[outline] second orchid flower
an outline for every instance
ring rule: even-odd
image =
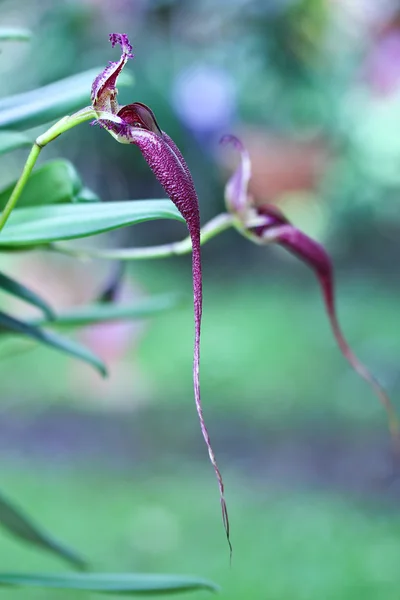
[[[239,139],[231,135],[227,135],[220,141],[224,144],[231,144],[240,152],[240,164],[227,183],[225,190],[225,200],[227,208],[234,219],[234,224],[240,233],[255,243],[261,245],[276,243],[283,247],[310,267],[315,274],[320,285],[326,310],[334,336],[342,353],[351,366],[372,388],[387,412],[389,425],[396,453],[400,456],[400,447],[399,424],[395,410],[386,393],[364,364],[357,358],[349,346],[342,332],[338,321],[335,304],[334,279],[332,263],[329,256],[323,247],[291,224],[285,216],[276,206],[269,204],[255,205],[248,192],[248,187],[251,175],[251,162],[247,151]]]

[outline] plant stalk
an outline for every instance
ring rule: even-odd
[[[139,248],[109,249],[97,249],[77,248],[67,244],[55,243],[50,245],[48,249],[77,258],[84,259],[92,258],[95,259],[118,260],[124,261],[137,260],[156,259],[187,254],[191,252],[192,248],[190,235],[181,241],[161,245]],[[224,231],[230,228],[234,225],[234,219],[229,213],[221,213],[206,224],[201,231],[201,241],[202,245]]]
[[[16,184],[7,203],[0,216],[0,233],[18,201],[41,152],[42,148],[66,131],[92,118],[96,118],[96,113],[90,106],[69,116],[65,116],[51,127],[43,134],[37,138],[29,154],[21,175]]]

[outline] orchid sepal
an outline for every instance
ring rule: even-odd
[[[337,316],[335,301],[333,268],[331,260],[323,246],[309,237],[291,224],[279,208],[273,205],[266,204],[256,207],[253,200],[244,188],[250,181],[250,171],[248,154],[240,141],[234,136],[225,136],[222,141],[232,143],[239,150],[241,158],[239,166],[228,182],[225,197],[227,209],[234,217],[234,225],[239,232],[248,239],[259,245],[266,245],[272,243],[277,243],[308,265],[314,272],[320,285],[327,314],[334,337],[343,356],[360,377],[366,381],[379,399],[387,414],[389,428],[392,438],[396,459],[400,460],[400,424],[394,407],[384,389],[352,351],[343,334]],[[240,184],[233,186],[232,181]],[[235,193],[236,197],[231,196]]]
[[[105,69],[96,77],[92,84],[91,95],[92,105],[95,110],[115,113],[118,107],[117,98],[118,91],[116,87],[116,83],[119,75],[128,60],[133,58],[132,47],[126,34],[112,33],[109,37],[112,47],[118,44],[121,46],[121,56],[119,61],[109,63]]]

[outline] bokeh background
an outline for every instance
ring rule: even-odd
[[[204,317],[201,372],[204,413],[225,480],[234,550],[232,567],[221,523],[217,489],[201,435],[194,406],[191,376],[193,327],[189,256],[127,266],[122,294],[127,301],[160,291],[183,291],[187,300],[178,308],[152,320],[85,329],[78,337],[106,360],[111,374],[106,382],[85,366],[50,351],[15,341],[4,342],[1,351],[0,462],[2,488],[47,529],[88,556],[98,570],[195,573],[221,584],[220,598],[261,600],[398,599],[400,580],[400,487],[391,470],[390,447],[384,412],[367,385],[354,374],[340,354],[331,335],[316,281],[306,268],[279,249],[255,247],[232,230],[204,246]],[[127,67],[134,77],[133,86],[121,90],[121,103],[140,101],[151,105],[161,126],[178,143],[193,173],[200,200],[203,223],[223,210],[224,183],[236,162],[217,142],[223,133],[237,133],[247,145],[254,165],[251,191],[257,202],[275,202],[296,224],[328,247],[335,265],[339,317],[350,344],[387,389],[395,404],[400,404],[400,336],[398,258],[400,254],[400,4],[393,0],[103,0],[4,0],[0,2],[0,25],[29,27],[35,34],[30,44],[8,43],[0,53],[1,96],[31,89],[116,59],[108,43],[108,32],[128,32],[136,57]],[[103,130],[83,125],[47,147],[44,158],[63,156],[75,163],[85,183],[106,200],[157,198],[164,195],[136,148],[116,144]],[[94,297],[112,271],[112,264],[76,262],[69,258],[37,253],[2,259],[1,264],[57,307],[76,305]],[[65,565],[18,543],[0,531],[1,571],[63,571]],[[181,224],[158,222],[101,238],[105,246],[156,244],[185,237]],[[27,152],[20,151],[1,159],[0,183],[3,188],[18,175]],[[63,598],[69,593],[5,590],[0,597]]]

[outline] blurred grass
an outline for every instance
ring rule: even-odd
[[[202,349],[202,386],[204,402],[220,409],[246,413],[274,420],[304,420],[313,415],[353,422],[376,423],[385,420],[383,410],[366,383],[355,374],[340,353],[329,326],[319,288],[309,273],[300,265],[299,274],[304,280],[303,286],[297,283],[289,269],[287,277],[255,272],[247,276],[208,283],[205,277]],[[338,315],[345,335],[354,351],[381,382],[400,408],[400,385],[397,359],[400,349],[396,290],[377,279],[362,277],[356,271],[355,276],[337,274],[336,289]],[[140,357],[143,364],[159,384],[159,397],[170,403],[186,402],[191,393],[192,306],[188,303],[187,307],[172,315],[165,314],[153,323],[141,346]],[[146,279],[153,292],[154,280],[159,281],[149,269],[146,273]],[[176,284],[181,290],[186,287],[181,281]],[[288,267],[282,262],[282,270]]]
[[[138,472],[127,480],[109,472],[103,473],[2,464],[2,486],[27,508],[35,518],[66,542],[78,548],[92,560],[94,569],[201,574],[222,585],[221,599],[279,600],[316,598],[350,600],[397,599],[400,582],[398,559],[400,548],[400,517],[364,499],[362,503],[348,498],[313,492],[303,493],[278,490],[232,476],[226,478],[234,548],[233,563],[229,568],[229,555],[221,524],[217,491],[209,472],[173,467],[163,474]],[[21,546],[0,531],[1,570],[62,572],[64,568],[56,559]],[[0,590],[0,598],[70,598],[78,596],[65,592]],[[199,599],[209,597],[203,592],[191,596]]]
[[[317,286],[300,287],[276,279],[270,284],[251,285],[247,280],[205,283],[202,349],[202,389],[205,406],[220,410],[233,411],[277,421],[302,420],[312,415],[361,424],[384,424],[385,416],[378,401],[367,385],[350,368],[339,352],[331,333]],[[183,279],[172,270],[146,265],[146,275],[138,274],[152,292],[178,289],[188,294],[186,304],[177,310],[160,315],[149,323],[149,328],[134,355],[128,356],[126,362],[137,360],[146,378],[151,381],[152,399],[162,406],[186,406],[192,399],[192,357],[193,321],[189,278]],[[339,318],[350,345],[386,388],[396,405],[400,404],[400,384],[396,357],[400,350],[397,294],[377,282],[339,278],[337,285],[337,294]],[[39,348],[0,362],[0,373],[5,397],[26,397],[32,394],[39,404],[71,403],[64,358]],[[129,406],[129,395],[136,393],[134,380],[131,389],[126,389],[127,401],[124,406]],[[17,376],[23,369],[24,379]],[[80,404],[86,398],[78,398]]]

